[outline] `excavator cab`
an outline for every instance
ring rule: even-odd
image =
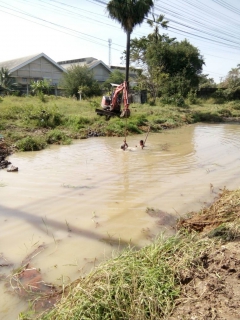
[[[117,84],[111,83],[111,94],[108,96],[104,96],[102,97],[101,108],[102,106],[103,110],[107,110],[110,111],[111,108],[113,112],[112,103],[112,102],[115,92],[116,88],[120,86]],[[114,111],[116,112],[120,112],[121,108],[121,100],[122,102],[121,96],[119,93],[117,96],[116,106],[115,104]]]

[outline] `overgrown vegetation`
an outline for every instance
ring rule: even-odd
[[[217,104],[218,97],[205,100],[198,99],[194,93],[189,94],[188,99],[163,97],[156,100],[154,104],[131,104],[131,117],[128,119],[112,118],[108,121],[103,117],[97,116],[95,112],[96,106],[100,105],[101,97],[95,98],[92,100],[85,100],[79,101],[69,98],[50,96],[47,97],[47,102],[43,102],[36,97],[24,97],[4,96],[0,105],[0,133],[4,136],[5,140],[8,145],[15,145],[17,149],[26,151],[33,150],[40,150],[44,148],[49,144],[66,144],[70,143],[72,139],[87,138],[89,136],[124,136],[127,128],[127,135],[142,133],[147,131],[149,126],[153,132],[160,132],[165,129],[177,127],[182,125],[201,121],[210,122],[220,122],[226,119],[238,119],[240,116],[240,101],[236,100],[225,103]]]
[[[189,267],[193,259],[209,247],[209,242],[196,240],[195,235],[181,235],[179,234],[168,239],[158,238],[153,244],[138,251],[131,249],[126,250],[116,258],[106,262],[85,278],[80,279],[76,281],[67,289],[68,293],[53,310],[39,318],[43,320],[66,319],[137,319],[164,319],[171,311],[174,306],[174,301],[180,295],[181,285],[181,280],[179,275],[183,272],[185,268]]]

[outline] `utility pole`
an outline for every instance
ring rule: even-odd
[[[108,39],[109,47],[109,67],[111,67],[111,49],[112,39]]]

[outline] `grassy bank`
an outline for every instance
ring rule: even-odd
[[[196,290],[196,277],[199,284],[199,290],[201,290],[201,282],[208,276],[215,281],[215,286],[224,287],[224,281],[223,272],[226,272],[231,278],[233,275],[230,270],[238,275],[238,270],[233,269],[233,258],[229,264],[229,268],[223,258],[229,243],[240,251],[239,247],[240,227],[239,219],[240,209],[240,190],[233,191],[223,190],[218,199],[211,206],[197,213],[192,213],[191,217],[179,221],[178,225],[179,231],[175,236],[167,239],[160,237],[152,244],[137,251],[131,248],[127,249],[116,258],[107,261],[100,265],[90,274],[75,281],[66,289],[60,300],[52,310],[32,318],[44,320],[90,319],[95,320],[112,319],[191,319],[186,315],[189,310],[179,318],[178,317],[181,308],[185,310],[185,303],[189,302],[193,315],[196,306],[190,302],[196,299],[192,290]],[[201,299],[206,296],[206,292],[212,296],[219,296],[219,290],[204,288]],[[33,319],[22,314],[20,319]],[[196,226],[201,226],[200,232],[196,232]],[[216,310],[222,306],[212,305]],[[234,267],[239,268],[239,259]],[[187,290],[191,290],[191,297],[187,294]],[[216,255],[220,255],[222,259],[216,259]],[[222,298],[226,298],[221,290]],[[212,299],[207,298],[206,304]],[[198,319],[206,319],[199,316]]]
[[[6,142],[9,146],[14,144],[15,150],[23,151],[40,150],[44,148],[49,144],[70,144],[72,139],[86,138],[90,136],[124,136],[126,125],[128,135],[146,132],[149,125],[152,132],[160,132],[163,130],[201,121],[212,122],[221,122],[225,118],[236,118],[240,117],[240,102],[236,101],[225,104],[215,104],[214,101],[200,101],[199,99],[195,105],[187,104],[180,107],[174,105],[164,104],[159,100],[155,106],[136,104],[130,104],[131,116],[128,120],[117,118],[112,118],[107,122],[104,117],[97,116],[94,109],[100,106],[101,97],[86,101],[78,101],[67,98],[51,96],[46,97],[43,103],[38,97],[17,97],[7,96],[0,99],[0,132],[4,137]]]

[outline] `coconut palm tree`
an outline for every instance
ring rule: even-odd
[[[160,15],[156,18],[153,13],[151,21],[149,18],[147,21],[147,22],[153,29],[154,30],[152,34],[149,35],[149,38],[154,41],[156,42],[160,40],[161,41],[163,37],[160,33],[159,30],[160,25],[162,28],[167,29],[168,27],[168,22],[170,21],[164,20],[164,15]]]
[[[126,82],[128,82],[129,72],[130,47],[130,36],[135,26],[142,23],[142,22],[154,4],[154,0],[111,0],[107,5],[107,10],[110,16],[113,20],[117,20],[121,25],[121,26],[127,34],[126,58]]]

